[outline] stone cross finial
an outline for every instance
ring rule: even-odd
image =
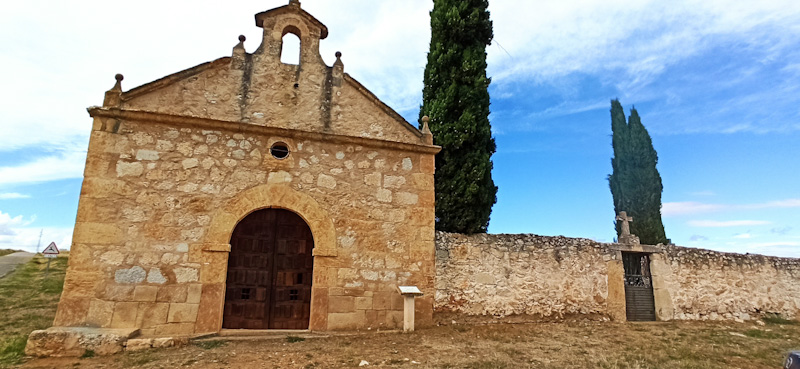
[[[615,219],[622,222],[620,227],[621,231],[620,234],[620,238],[631,235],[630,232],[629,222],[633,222],[633,217],[628,217],[626,212],[625,211],[621,211]]]

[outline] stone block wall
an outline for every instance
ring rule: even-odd
[[[777,313],[789,318],[800,317],[800,259],[796,259],[723,253],[675,246],[631,246],[601,243],[586,239],[529,235],[465,235],[436,232],[436,311],[451,311],[475,315],[507,316],[520,314],[559,318],[571,315],[605,316],[615,320],[625,320],[625,303],[621,251],[651,252],[651,267],[658,320],[750,319],[765,313]]]
[[[320,330],[402,326],[402,301],[395,286],[407,284],[419,285],[427,294],[418,304],[418,316],[423,325],[431,321],[433,286],[433,155],[370,146],[368,139],[361,145],[252,133],[239,133],[226,126],[197,128],[177,127],[156,122],[123,120],[117,133],[93,130],[67,277],[55,325],[142,329],[143,334],[181,334],[218,331],[221,323],[230,235],[239,219],[260,208],[277,207],[295,211],[309,223],[315,241],[311,328]],[[285,142],[292,150],[288,158],[280,160],[270,156],[269,147],[275,141]],[[106,127],[116,120],[96,117],[96,127]]]
[[[427,295],[418,300],[416,312],[420,326],[432,323],[434,263],[434,155],[438,152],[429,130],[420,132],[346,73],[339,53],[333,66],[326,66],[319,54],[319,41],[327,36],[327,28],[294,2],[256,15],[256,25],[264,29],[261,45],[252,55],[245,52],[243,36],[229,56],[205,63],[123,92],[119,74],[116,85],[105,94],[104,106],[89,108],[93,123],[68,272],[54,325],[111,328],[139,328],[145,336],[215,332],[221,329],[226,287],[227,264],[231,235],[238,222],[254,211],[269,207],[295,211],[309,226],[314,240],[310,330],[402,327],[402,300],[396,289],[398,285],[417,285]],[[281,64],[282,38],[288,32],[300,37],[300,65]],[[269,149],[276,143],[283,143],[291,153],[283,159],[272,156]]]

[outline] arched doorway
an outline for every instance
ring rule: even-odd
[[[291,211],[280,209],[262,209],[249,214],[236,225],[230,240],[231,250],[228,261],[225,301],[223,317],[223,328],[234,329],[305,329],[309,327],[313,259],[312,255],[313,239],[309,226],[301,217]]]

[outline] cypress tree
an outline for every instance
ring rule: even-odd
[[[431,42],[424,77],[423,100],[419,116],[427,115],[430,119],[430,127],[436,144],[442,146],[442,151],[436,155],[436,170],[435,177],[437,229],[450,232],[469,233],[481,233],[487,230],[492,207],[496,200],[497,189],[491,177],[492,164],[491,157],[496,148],[488,118],[490,101],[488,90],[490,79],[486,75],[486,48],[493,38],[492,23],[489,16],[487,0],[434,0],[434,6],[431,12]]]
[[[630,225],[631,232],[640,238],[642,244],[670,243],[666,237],[661,217],[661,196],[663,189],[661,177],[656,167],[658,159],[656,151],[653,147],[651,137],[642,123],[637,111],[633,108],[626,124],[623,108],[618,100],[612,100],[611,104],[612,132],[612,143],[614,155],[612,159],[612,173],[608,179],[613,198],[615,215],[621,211],[626,211],[634,220]],[[616,224],[618,236],[621,228]]]

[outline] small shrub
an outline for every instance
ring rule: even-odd
[[[93,350],[87,349],[81,356],[82,359],[95,357],[96,353]]]
[[[211,340],[207,341],[200,341],[194,342],[194,345],[200,348],[207,350],[225,346],[227,345],[227,342],[222,340]]]
[[[28,338],[24,335],[16,335],[8,338],[0,339],[0,367],[4,364],[17,364],[23,355],[25,346]]]
[[[466,364],[465,368],[474,369],[504,369],[508,367],[506,363],[498,360],[484,360],[482,361],[477,361]]]
[[[286,339],[287,342],[290,343],[302,342],[306,340],[305,338],[296,336],[287,336]]]
[[[780,314],[774,313],[770,313],[765,315],[762,319],[765,323],[769,324],[782,325],[795,325],[800,324],[800,322],[784,318]]]
[[[745,330],[744,334],[749,337],[755,338],[774,339],[780,338],[783,336],[779,334],[774,332],[763,331],[758,329],[751,329],[746,331]]]

